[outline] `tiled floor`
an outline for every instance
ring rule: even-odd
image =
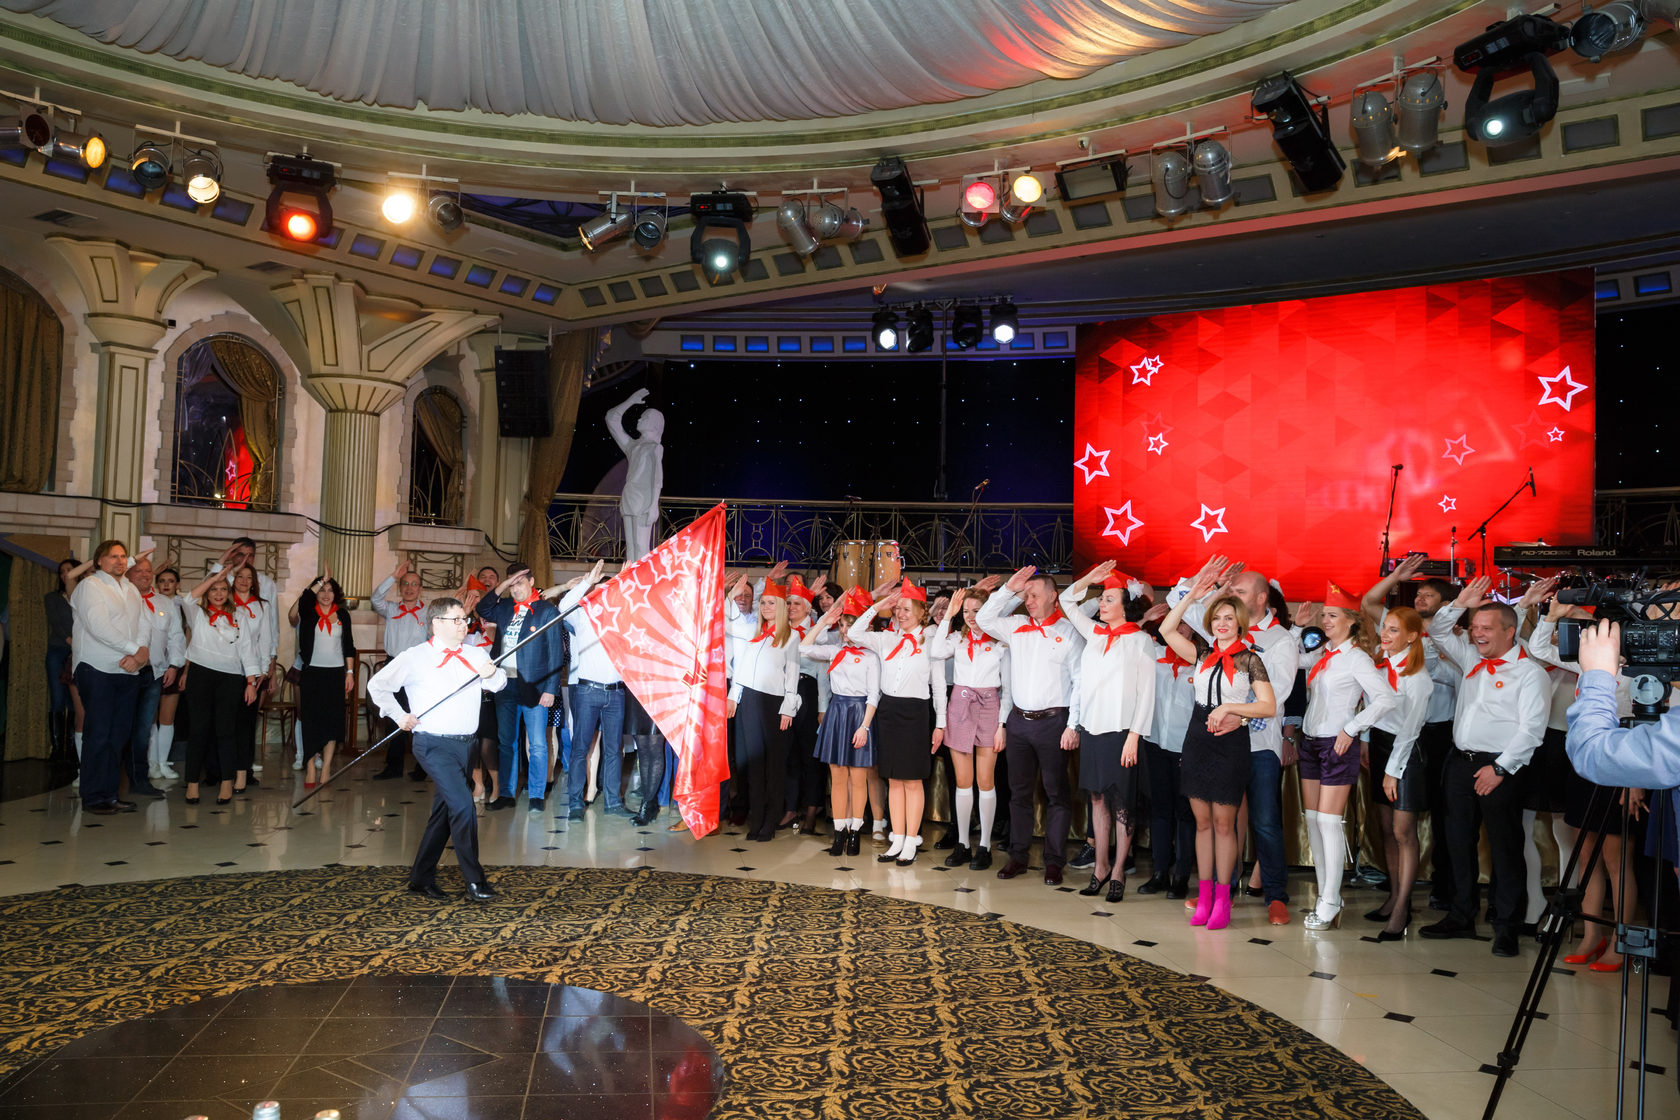
[[[825,843],[786,832],[767,845],[720,833],[700,841],[667,830],[669,813],[647,830],[591,809],[585,821],[568,823],[553,801],[548,813],[533,817],[523,807],[484,815],[480,822],[481,855],[486,864],[647,867],[716,875],[758,877],[839,889],[859,888],[1003,917],[1125,952],[1200,977],[1297,1023],[1364,1063],[1432,1118],[1480,1117],[1494,1080],[1480,1069],[1501,1051],[1537,950],[1526,940],[1519,959],[1494,958],[1482,941],[1375,943],[1360,915],[1377,901],[1370,891],[1348,891],[1345,928],[1321,933],[1270,925],[1253,899],[1238,906],[1232,928],[1211,933],[1188,926],[1181,902],[1132,894],[1113,907],[1075,894],[1076,872],[1060,892],[1031,877],[1001,883],[994,874],[944,869],[930,848],[910,870],[879,866],[867,841],[860,857],[831,859]],[[101,818],[83,816],[68,789],[0,803],[0,895],[67,885],[342,864],[405,866],[429,812],[430,790],[411,782],[341,781],[296,815],[288,808],[294,773],[271,759],[265,787],[226,806],[185,806],[177,791],[166,801],[146,801],[137,813]],[[1620,977],[1580,971],[1552,976],[1518,1068],[1497,1115],[1522,1120],[1613,1117]],[[1675,1034],[1653,1015],[1649,1060],[1664,1071],[1649,1080],[1645,1116],[1680,1120]],[[1311,879],[1296,876],[1297,907],[1310,898]],[[1653,1001],[1666,999],[1667,980],[1653,979]],[[442,885],[458,889],[458,878],[446,870]]]

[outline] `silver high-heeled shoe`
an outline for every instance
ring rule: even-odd
[[[1320,903],[1318,908],[1316,908],[1303,919],[1303,926],[1310,930],[1322,930],[1339,929],[1342,906],[1337,904],[1331,917],[1326,918],[1321,914],[1324,904]]]

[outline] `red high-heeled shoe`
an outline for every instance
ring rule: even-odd
[[[1562,959],[1565,964],[1586,964],[1597,961],[1608,949],[1608,937],[1602,938],[1597,945],[1587,953],[1566,955]]]
[[[1612,963],[1611,962],[1597,961],[1589,965],[1590,971],[1597,973],[1615,973],[1621,971],[1624,961],[1619,960]]]

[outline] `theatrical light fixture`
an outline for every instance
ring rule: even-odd
[[[807,223],[805,205],[800,199],[790,197],[784,199],[777,211],[777,228],[783,239],[800,258],[810,258],[820,246],[820,242]]]
[[[967,209],[980,212],[990,212],[997,206],[996,188],[990,181],[982,179],[971,182],[964,188],[963,197],[964,204]]]
[[[267,175],[272,185],[266,205],[265,228],[270,232],[298,242],[313,242],[333,231],[333,216],[328,194],[336,184],[336,170],[333,164],[300,156],[272,155],[267,168]]]
[[[889,309],[883,308],[875,312],[872,319],[872,330],[878,350],[893,351],[898,348],[899,321],[897,315]]]
[[[716,285],[733,272],[746,266],[751,257],[750,224],[754,211],[753,202],[743,194],[721,190],[690,196],[690,212],[695,224],[690,241],[690,260],[699,266],[708,283]]]
[[[0,144],[22,146],[41,151],[45,150],[52,141],[52,128],[46,117],[39,113],[30,112],[10,119],[0,126]]]
[[[956,349],[963,350],[973,349],[983,340],[985,332],[982,311],[980,307],[972,305],[964,305],[955,308],[952,313],[950,332],[951,343]]]
[[[1564,50],[1571,42],[1571,30],[1539,15],[1524,15],[1490,26],[1482,35],[1454,49],[1454,64],[1460,71],[1477,75],[1465,105],[1465,133],[1491,147],[1503,146],[1533,137],[1557,113],[1560,84],[1547,56]],[[1495,82],[1524,72],[1529,71],[1534,87],[1490,99]]]
[[[632,230],[632,237],[637,246],[646,253],[657,248],[665,239],[667,232],[667,215],[664,209],[650,209],[637,211]]]
[[[381,203],[381,212],[386,221],[398,225],[405,224],[413,218],[419,207],[418,198],[412,189],[405,187],[390,188]]]
[[[1203,207],[1220,208],[1235,195],[1231,179],[1231,157],[1225,145],[1216,140],[1206,139],[1196,144],[1193,151],[1192,160]]]
[[[217,153],[209,150],[196,151],[186,159],[183,166],[183,175],[188,196],[194,202],[202,205],[213,203],[220,197],[223,168]]]
[[[931,247],[931,238],[926,222],[921,191],[914,185],[903,158],[887,157],[879,161],[871,171],[871,180],[880,195],[882,218],[896,255],[901,257],[922,255]]]
[[[59,158],[79,161],[90,170],[96,170],[104,164],[107,156],[106,143],[98,133],[84,135],[69,131],[59,131],[54,135],[50,148],[45,152],[51,158]]]
[[[991,310],[991,333],[994,340],[1000,345],[1007,345],[1012,342],[1017,333],[1019,324],[1017,308],[1010,299],[1004,298],[995,303]]]
[[[632,211],[620,209],[615,195],[604,212],[580,226],[580,238],[586,250],[594,253],[602,245],[624,234],[631,226],[633,219]]]
[[[810,227],[819,240],[840,240],[854,243],[862,234],[867,222],[855,206],[843,210],[835,203],[823,201],[809,218]]]
[[[1012,182],[1010,192],[1012,198],[1026,206],[1030,206],[1039,202],[1043,195],[1043,185],[1037,177],[1028,171],[1015,177]]]
[[[138,146],[130,158],[130,173],[144,191],[148,192],[159,189],[167,184],[172,168],[172,162],[168,149],[158,144],[149,142]]]
[[[1170,150],[1158,151],[1152,155],[1152,180],[1156,213],[1163,218],[1178,217],[1192,209],[1188,197],[1189,163],[1181,152]]]
[[[456,232],[464,223],[464,212],[457,198],[447,194],[433,194],[427,202],[426,211],[427,220],[435,228],[445,234]]]
[[[924,352],[932,348],[934,340],[934,326],[932,312],[925,308],[917,308],[907,313],[906,352],[915,353]]]
[[[1007,200],[1003,203],[999,211],[999,215],[1002,220],[1012,225],[1018,224],[1023,221],[1032,208],[1032,201],[1024,199],[1018,195],[1012,189]],[[1041,188],[1035,197],[1041,197],[1042,193]]]
[[[1438,141],[1439,120],[1446,103],[1444,86],[1438,73],[1432,70],[1411,73],[1403,82],[1397,101],[1398,129],[1398,145],[1415,157],[1437,146]]]
[[[1065,204],[1122,193],[1126,187],[1129,171],[1124,155],[1089,159],[1066,164],[1058,169],[1055,176],[1058,194]]]
[[[1251,104],[1254,111],[1267,117],[1272,124],[1274,141],[1291,165],[1305,193],[1311,194],[1333,189],[1342,178],[1346,163],[1329,136],[1327,105],[1315,109],[1310,96],[1290,74],[1283,73],[1261,81],[1252,95]]]
[[[1592,62],[1599,62],[1604,54],[1626,48],[1638,42],[1645,32],[1647,20],[1642,10],[1626,0],[1615,0],[1601,7],[1583,14],[1572,26],[1571,46],[1575,53]]]
[[[1360,164],[1373,170],[1380,168],[1403,153],[1397,142],[1397,134],[1393,107],[1382,93],[1372,88],[1355,94],[1351,108],[1351,121],[1356,141],[1357,158]]]

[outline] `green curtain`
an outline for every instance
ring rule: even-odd
[[[551,436],[533,440],[526,491],[524,496],[518,558],[534,567],[540,586],[549,582],[552,568],[547,512],[562,476],[572,442],[583,383],[597,355],[600,333],[591,327],[557,336],[552,346],[549,373],[549,403],[553,426]]]
[[[38,295],[0,271],[0,397],[6,404],[0,411],[0,491],[41,492],[51,483],[56,452],[62,361],[62,327],[49,306]]]

